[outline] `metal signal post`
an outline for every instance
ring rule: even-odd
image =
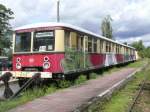
[[[60,21],[59,8],[60,2],[61,1],[57,0],[57,22],[61,22]]]

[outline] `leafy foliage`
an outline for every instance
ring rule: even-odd
[[[62,88],[66,88],[71,86],[71,81],[67,80],[61,80],[59,84],[59,87]]]
[[[112,19],[110,15],[107,15],[103,20],[101,26],[102,34],[103,36],[108,38],[113,39],[113,34],[112,33],[113,31],[111,23]]]
[[[0,56],[2,54],[2,50],[4,50],[6,48],[10,48],[11,44],[11,42],[9,36],[11,32],[11,27],[9,23],[9,20],[14,18],[12,17],[13,13],[10,9],[5,7],[4,5],[0,4]]]
[[[146,58],[144,57],[150,58],[150,47],[148,47],[146,48],[143,44],[142,40],[139,41],[135,42],[132,43],[132,45],[135,49],[136,47],[137,52],[138,50],[138,55],[142,58]]]
[[[75,80],[75,84],[80,84],[85,82],[86,80],[87,82],[87,79],[85,75],[81,75],[78,77],[79,78]]]
[[[64,72],[68,72],[73,71],[87,69],[85,68],[91,67],[91,63],[90,61],[89,54],[86,52],[79,51],[72,48],[66,48],[65,51],[65,58],[61,63],[64,70]]]
[[[150,47],[146,47],[148,48],[145,48],[144,52],[143,50],[143,55],[148,58],[150,58]]]

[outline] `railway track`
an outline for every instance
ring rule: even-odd
[[[133,101],[130,107],[128,112],[133,112],[135,106],[141,94],[144,89],[145,84],[146,86],[147,79],[147,75],[146,75],[144,80],[141,82],[139,90],[135,96]]]
[[[136,103],[137,103],[138,99],[140,96],[143,90],[143,88],[146,82],[146,80],[144,80],[144,82],[143,80],[139,90],[134,99],[132,104],[131,105],[130,109],[129,107],[129,112],[132,112],[134,108]]]

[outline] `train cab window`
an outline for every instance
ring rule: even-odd
[[[30,52],[31,46],[31,33],[29,32],[25,32],[27,33],[17,33],[15,39],[15,49],[14,47],[15,51],[16,52]]]
[[[94,38],[93,41],[93,52],[97,52],[97,38]]]
[[[33,51],[50,51],[54,50],[54,32],[52,31],[38,31],[40,32],[35,32],[34,37],[34,42]]]
[[[88,52],[92,52],[92,38],[90,37],[88,37]]]

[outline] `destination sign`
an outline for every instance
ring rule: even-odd
[[[52,37],[53,36],[53,32],[40,32],[36,33],[36,35],[37,38],[44,37]]]

